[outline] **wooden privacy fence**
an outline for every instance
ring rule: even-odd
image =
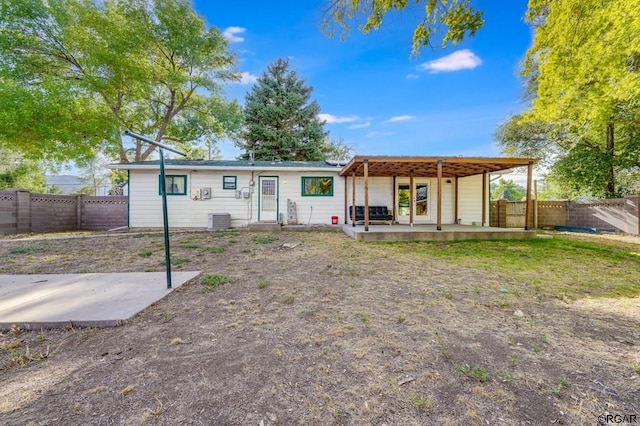
[[[116,228],[128,225],[128,196],[83,196],[59,195],[31,193],[27,191],[12,190],[10,191],[0,191],[0,234],[35,233],[81,230],[99,230]]]
[[[494,227],[511,228],[525,228],[526,202],[510,202],[506,200],[495,200],[491,201],[490,222],[490,226]],[[530,222],[535,228],[535,203],[532,203]]]
[[[616,229],[623,232],[634,234],[640,234],[640,221],[638,212],[639,196],[630,196],[625,198],[617,199],[577,201],[532,201],[531,220],[536,228],[552,228],[556,226],[577,226],[582,227]],[[495,227],[512,228],[524,228],[526,206],[526,202],[510,202],[506,200],[495,200],[491,202],[490,225]]]

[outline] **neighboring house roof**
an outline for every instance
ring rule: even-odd
[[[329,161],[262,161],[236,160],[190,160],[168,159],[164,161],[165,165],[165,169],[185,169],[224,170],[228,171],[235,170],[284,170],[325,171],[332,170],[338,172],[341,170],[345,163]],[[150,161],[110,164],[109,168],[125,170],[157,170],[159,167],[159,160]]]
[[[48,187],[57,186],[62,193],[67,194],[73,193],[80,190],[84,187],[84,182],[80,177],[73,175],[50,175],[46,177],[46,186]]]

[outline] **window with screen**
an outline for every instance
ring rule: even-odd
[[[237,189],[237,176],[223,176],[223,189],[226,190],[233,190]]]
[[[333,196],[333,177],[302,177],[302,196]]]
[[[166,195],[186,195],[187,183],[187,175],[165,175]],[[159,194],[162,194],[161,182],[159,177]]]

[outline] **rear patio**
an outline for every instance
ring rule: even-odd
[[[532,169],[537,160],[530,158],[446,157],[414,157],[356,156],[341,170],[340,175],[345,178],[344,199],[344,232],[358,241],[408,241],[421,240],[444,241],[478,239],[526,239],[535,237],[535,232],[531,232],[531,195]],[[524,228],[489,228],[489,175],[513,169],[527,167],[527,178]],[[376,225],[385,221],[392,225]]]
[[[439,231],[436,224],[406,225],[401,224],[387,225],[369,225],[368,232],[363,225],[344,224],[341,228],[343,232],[357,241],[369,242],[384,241],[448,241],[471,240],[529,239],[536,237],[536,232],[532,230],[527,230],[520,228],[503,228],[450,224],[442,225]]]

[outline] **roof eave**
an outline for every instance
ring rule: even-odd
[[[286,167],[270,166],[263,167],[257,166],[218,166],[196,165],[187,165],[165,164],[165,170],[183,170],[238,171],[276,171],[280,172],[284,171],[319,172],[329,172],[336,173],[340,172],[341,167],[319,167],[315,166],[303,167],[294,167],[290,166]],[[137,164],[119,163],[117,164],[111,164],[106,167],[117,170],[158,170],[159,165],[155,164]]]

